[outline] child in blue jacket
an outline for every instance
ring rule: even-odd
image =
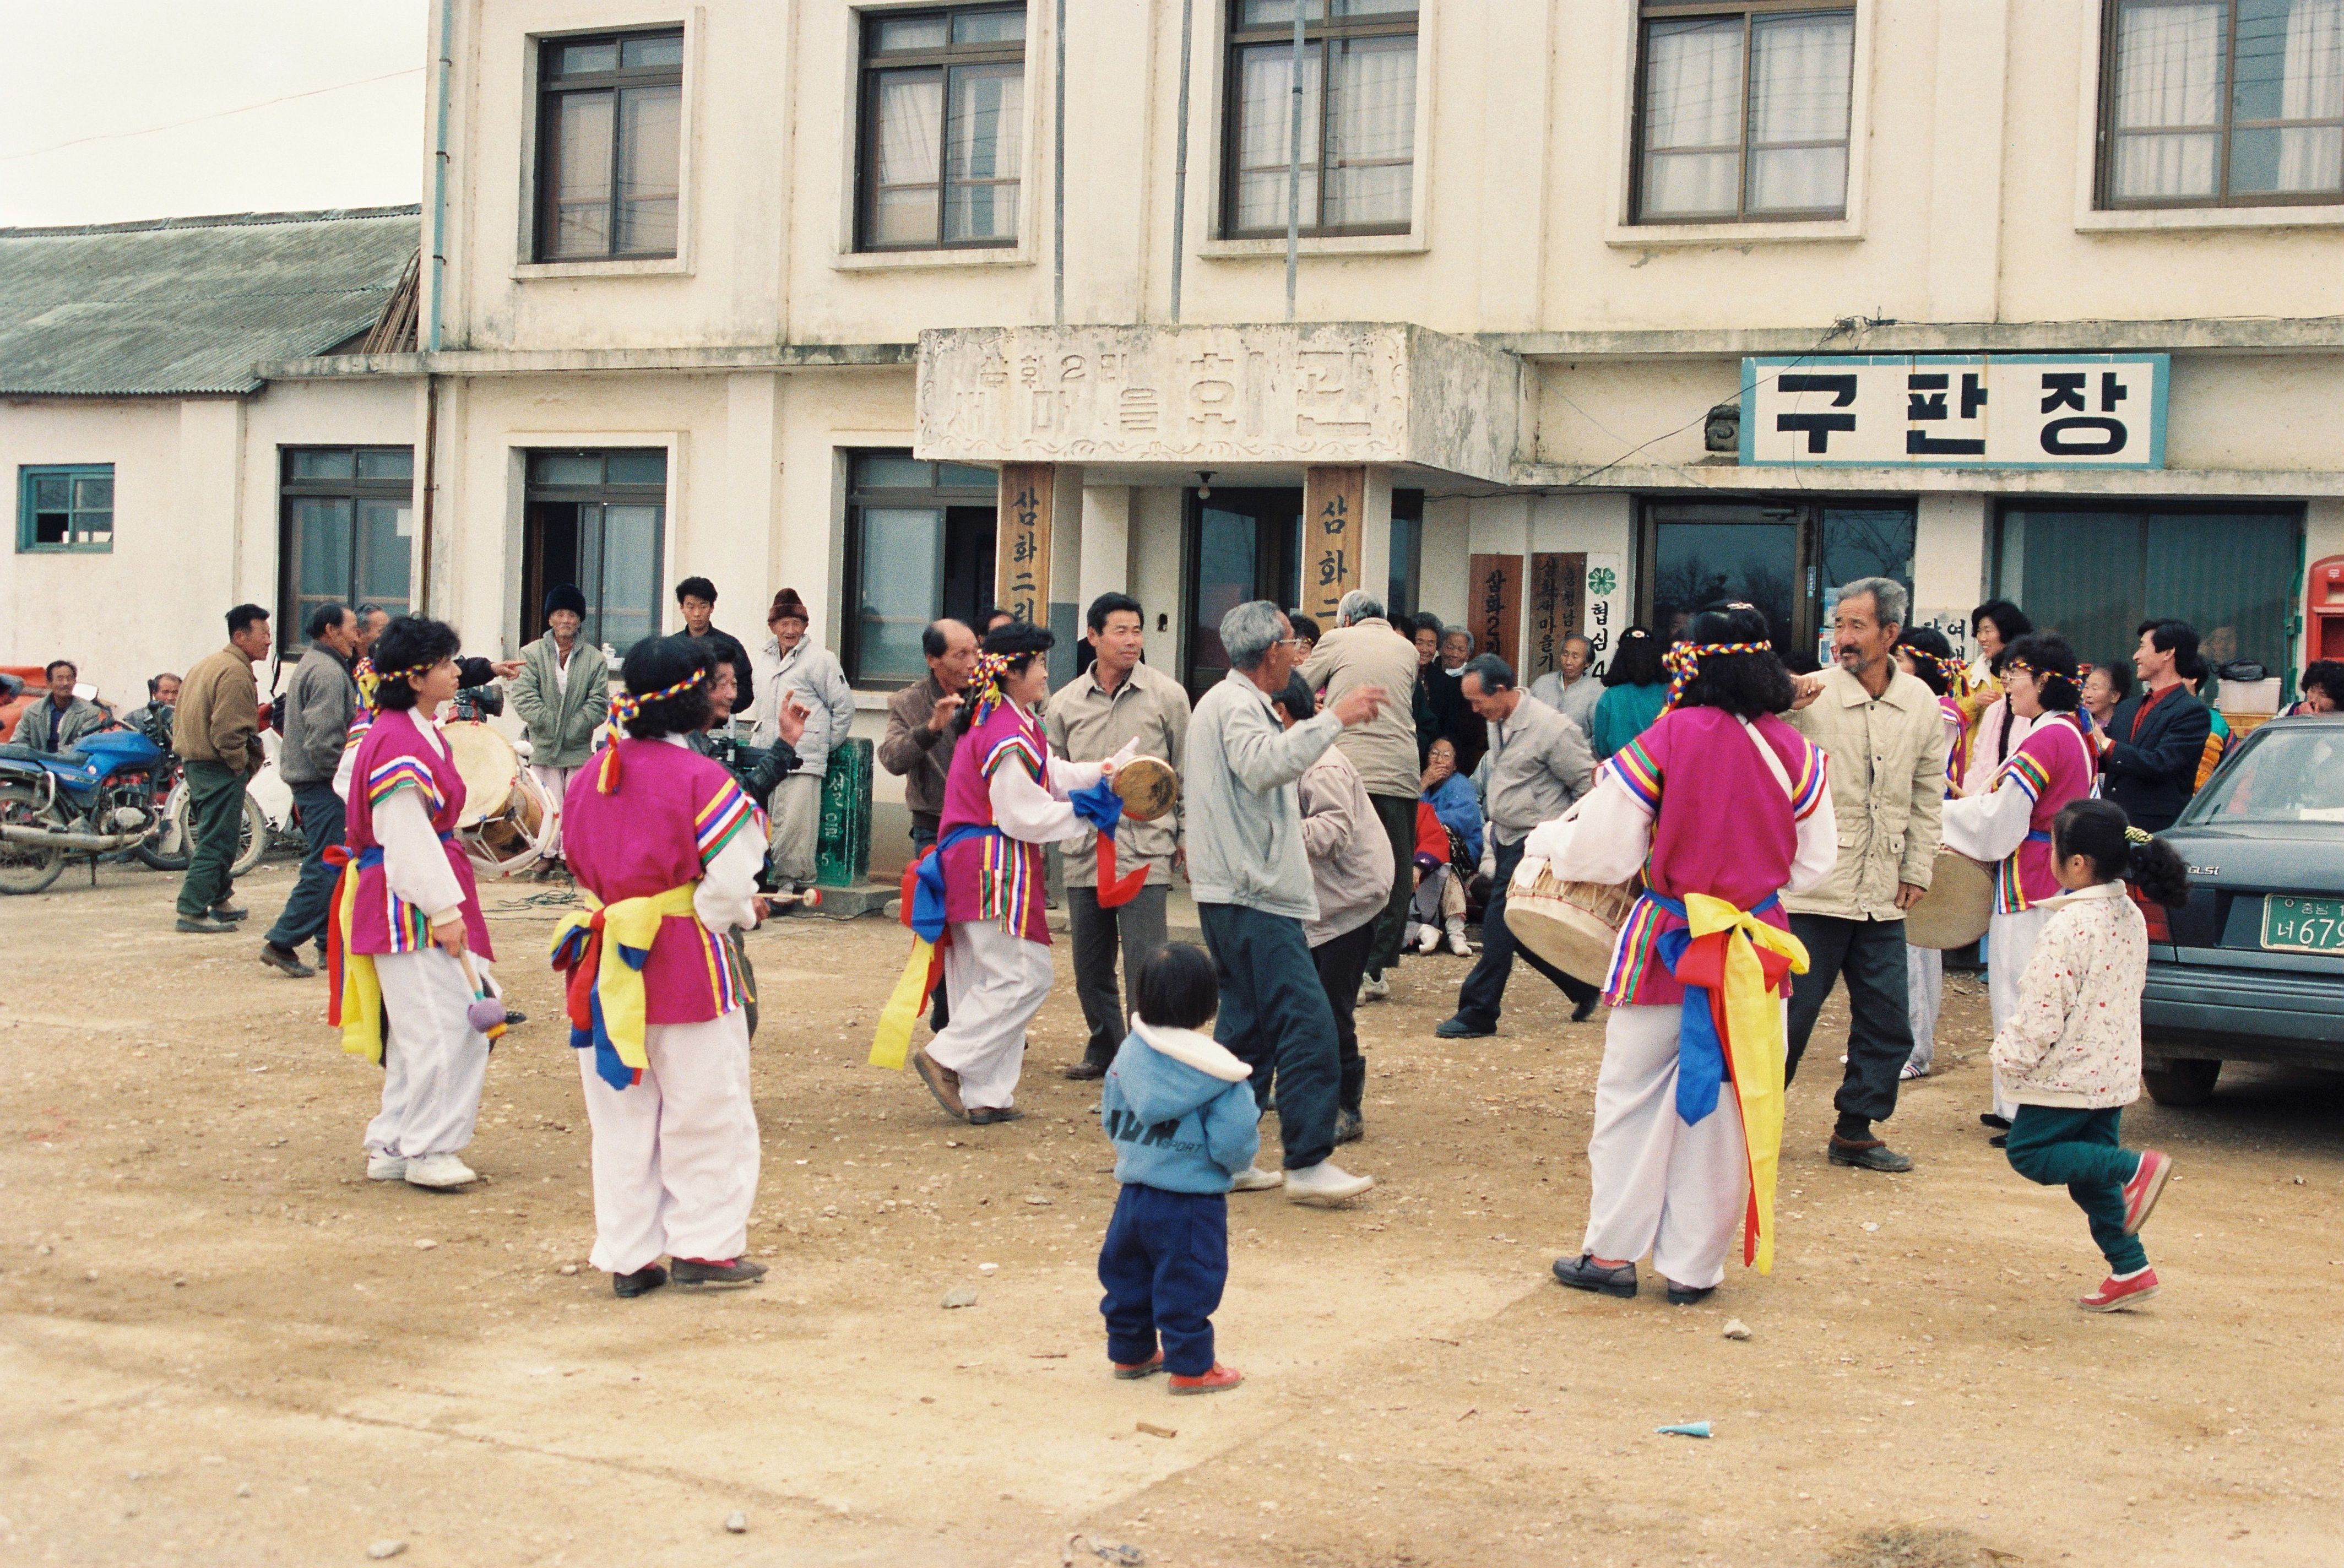
[[[1250,1167],[1259,1149],[1258,1112],[1245,1064],[1203,1030],[1217,1012],[1217,982],[1212,962],[1198,946],[1176,942],[1146,961],[1135,985],[1131,1030],[1103,1080],[1102,1125],[1116,1151],[1116,1179],[1124,1185],[1104,1240],[1098,1265],[1110,1357],[1116,1377],[1134,1381],[1167,1370],[1172,1394],[1207,1393],[1237,1387],[1242,1373],[1216,1361],[1210,1315],[1218,1306],[1228,1274],[1227,1199],[1235,1174]]]

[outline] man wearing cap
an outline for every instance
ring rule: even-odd
[[[565,583],[551,590],[544,603],[547,634],[523,647],[520,672],[509,683],[508,694],[514,711],[527,727],[530,774],[554,802],[556,811],[540,875],[548,876],[560,864],[559,813],[572,775],[589,760],[610,699],[608,665],[600,649],[580,637],[587,605],[581,589]]]

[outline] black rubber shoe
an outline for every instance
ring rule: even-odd
[[[176,929],[182,933],[207,934],[223,934],[234,932],[238,928],[233,922],[218,920],[207,915],[192,917],[182,916],[177,917]]]
[[[1591,996],[1577,1004],[1571,1017],[1571,1021],[1575,1024],[1586,1022],[1591,1017],[1600,1001],[1600,996]]]
[[[1564,1286],[1622,1299],[1632,1299],[1638,1294],[1639,1284],[1635,1266],[1631,1262],[1613,1268],[1600,1267],[1594,1263],[1591,1254],[1573,1259],[1558,1259],[1551,1267],[1554,1277]]]
[[[1068,1066],[1062,1070],[1062,1076],[1066,1079],[1076,1081],[1094,1081],[1103,1078],[1106,1070],[1106,1065],[1086,1059]]]
[[[1469,1023],[1460,1016],[1451,1017],[1436,1026],[1433,1032],[1437,1038],[1476,1038],[1495,1037],[1495,1027],[1482,1027]]]
[[[672,1264],[673,1283],[682,1287],[718,1288],[736,1288],[755,1284],[768,1272],[765,1266],[743,1257],[714,1262],[705,1262],[676,1258]]]
[[[1669,1304],[1675,1306],[1687,1306],[1700,1304],[1714,1293],[1716,1287],[1698,1288],[1682,1286],[1673,1281],[1667,1281],[1666,1298]]]
[[[1844,1138],[1834,1133],[1827,1145],[1827,1155],[1831,1165],[1889,1173],[1902,1173],[1912,1170],[1915,1162],[1909,1157],[1897,1153],[1877,1139],[1858,1140]]]
[[[312,977],[317,971],[303,962],[294,951],[265,942],[258,960],[291,977],[303,978]]]
[[[1013,1107],[995,1108],[970,1108],[965,1118],[971,1125],[983,1126],[1025,1119],[1026,1113]]]
[[[1363,1137],[1363,1118],[1358,1110],[1339,1110],[1332,1141],[1338,1145],[1361,1140]]]
[[[2000,1131],[2007,1131],[2012,1125],[2010,1120],[1992,1112],[1979,1114],[1979,1121],[1982,1126]]]
[[[611,1280],[613,1294],[620,1299],[634,1299],[665,1286],[669,1281],[669,1272],[656,1262],[631,1273],[613,1274]]]

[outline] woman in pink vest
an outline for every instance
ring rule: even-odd
[[[385,1067],[380,1112],[367,1128],[368,1177],[439,1189],[461,1187],[477,1179],[459,1154],[473,1138],[490,1043],[470,1021],[474,975],[486,988],[492,953],[470,865],[453,838],[466,789],[432,714],[458,691],[458,632],[440,622],[400,616],[387,626],[371,651],[377,671],[371,723],[353,729],[345,843],[349,859],[329,928],[332,1017],[342,1028],[345,1050],[370,1057]]]
[[[690,749],[689,737],[709,724],[712,653],[685,635],[639,641],[623,660],[624,693],[612,702],[610,741],[572,779],[563,808],[565,855],[587,908],[566,918],[554,936],[553,965],[567,973],[567,1003],[591,1127],[597,1239],[590,1259],[623,1299],[643,1295],[671,1280],[694,1287],[754,1284],[767,1270],[743,1256],[761,1164],[742,983],[727,933],[760,923],[766,907],[754,893],[766,840],[764,818],[725,766]]]
[[[1723,1280],[1726,1252],[1741,1230],[1744,1261],[1771,1266],[1773,1183],[1781,1131],[1788,976],[1806,966],[1778,896],[1818,885],[1835,865],[1837,840],[1822,754],[1776,714],[1793,703],[1793,680],[1772,651],[1764,616],[1745,604],[1699,613],[1668,658],[1675,677],[1670,709],[1597,770],[1595,787],[1564,817],[1533,831],[1525,847],[1569,880],[1620,885],[1642,871],[1647,885],[1622,927],[1605,991],[1610,1012],[1590,1148],[1591,1217],[1581,1256],[1556,1260],[1553,1272],[1563,1285],[1623,1298],[1638,1293],[1636,1261],[1649,1249],[1672,1304],[1701,1301]]]
[[[963,710],[946,784],[936,850],[945,881],[945,974],[950,1024],[912,1059],[937,1102],[954,1117],[980,1126],[1020,1118],[1012,1103],[1022,1064],[1026,1027],[1048,995],[1053,975],[1045,911],[1043,845],[1085,838],[1104,824],[1111,833],[1120,803],[1098,786],[1133,750],[1130,745],[1105,763],[1072,763],[1050,755],[1036,713],[1049,688],[1046,653],[1056,640],[1048,629],[1014,622],[987,635]]]

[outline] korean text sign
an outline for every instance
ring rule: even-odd
[[[1743,363],[1741,463],[1766,467],[1903,466],[1972,468],[2163,468],[2169,360],[2166,354],[1824,356],[1748,358]]]

